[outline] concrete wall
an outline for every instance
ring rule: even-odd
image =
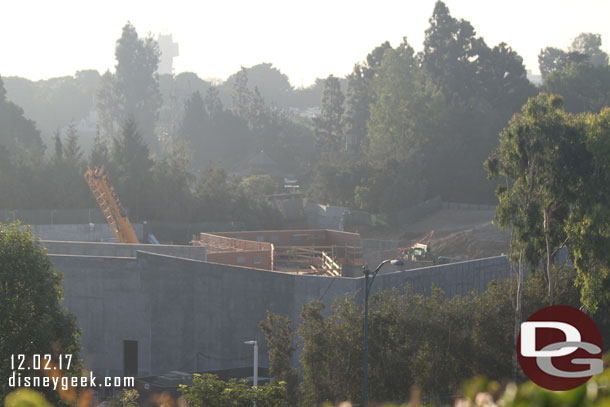
[[[127,257],[136,258],[136,251],[144,251],[152,253],[168,255],[196,260],[207,261],[206,248],[197,246],[162,245],[142,244],[101,243],[83,242],[72,242],[44,240],[40,242],[47,250],[47,254],[55,254],[74,255],[104,257]]]
[[[32,225],[32,233],[37,237],[43,240],[72,241],[79,242],[102,242],[113,241],[117,238],[109,225],[105,223],[95,223],[92,228],[89,224],[62,224]],[[132,224],[133,227],[139,240],[143,241],[143,224]]]
[[[103,258],[54,254],[50,256],[56,268],[64,273],[64,305],[76,316],[78,324],[83,330],[81,340],[86,367],[93,370],[96,375],[121,375],[123,340],[138,340],[139,375],[153,375],[175,370],[210,370],[246,366],[251,356],[252,348],[244,344],[244,340],[258,340],[261,345],[261,365],[267,365],[264,337],[257,326],[269,310],[284,315],[298,323],[302,304],[319,299],[329,305],[335,298],[358,292],[356,301],[362,301],[363,278],[339,278],[297,275],[204,262],[137,251],[137,258]],[[412,284],[417,291],[427,291],[433,282],[451,295],[484,289],[492,279],[506,277],[510,274],[507,260],[501,257],[392,273],[378,276],[373,287],[375,291]]]

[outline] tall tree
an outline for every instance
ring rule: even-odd
[[[24,160],[33,163],[42,161],[42,156],[44,152],[44,146],[38,130],[33,122],[25,117],[23,109],[15,104],[6,99],[6,91],[1,77],[0,80],[0,145],[4,145],[8,150],[19,161]]]
[[[218,89],[214,86],[210,86],[207,91],[204,100],[205,106],[209,116],[213,118],[219,114],[224,110],[222,103],[219,97]]]
[[[344,110],[344,102],[345,98],[342,92],[339,80],[331,74],[326,80],[322,101],[321,111],[319,115],[314,118],[314,133],[317,151],[324,155],[331,154],[335,154],[343,149],[343,134],[341,121]]]
[[[90,152],[89,159],[89,164],[92,168],[95,166],[101,167],[102,165],[108,168],[110,164],[110,154],[109,141],[101,137],[99,133],[94,137],[93,145]]]
[[[290,320],[283,316],[267,311],[267,315],[266,320],[260,322],[259,327],[264,334],[269,352],[269,372],[276,382],[285,382],[288,396],[288,401],[290,405],[297,405],[298,397],[298,375],[296,370],[293,366],[292,359],[296,350],[294,346],[295,335],[295,331]]]
[[[413,49],[405,39],[396,49],[387,50],[383,61],[378,70],[378,75],[373,82],[373,91],[377,96],[377,100],[371,108],[370,119],[368,123],[369,139],[369,153],[371,160],[377,162],[393,158],[397,160],[407,161],[411,157],[418,154],[426,140],[428,123],[423,120],[429,114],[427,111],[430,103],[425,90],[422,72],[415,57]]]
[[[582,116],[586,129],[586,138],[587,148],[590,154],[588,158],[586,171],[581,172],[581,180],[583,187],[572,206],[569,222],[566,227],[569,247],[578,275],[577,282],[581,289],[581,301],[589,311],[594,312],[599,309],[601,304],[607,304],[610,299],[608,288],[608,282],[610,275],[610,209],[607,204],[610,200],[610,108],[605,108],[598,114],[589,113]]]
[[[576,52],[588,56],[588,62],[594,66],[601,66],[608,65],[609,58],[607,53],[601,49],[602,42],[600,34],[586,33],[581,33],[575,38],[573,40],[569,48],[570,52]]]
[[[387,41],[386,41],[375,48],[368,54],[366,58],[366,62],[362,69],[364,77],[370,80],[375,76],[375,71],[381,64],[386,51],[392,49],[391,44]]]
[[[485,98],[500,117],[499,120],[505,123],[514,113],[518,111],[528,98],[536,94],[536,88],[528,79],[526,70],[521,56],[505,43],[501,43],[491,49],[480,39],[476,48],[478,56],[476,64],[476,73],[481,95]]]
[[[450,14],[448,8],[442,1],[438,0],[435,5],[433,13],[429,20],[430,26],[425,32],[424,47],[422,55],[423,66],[432,82],[436,84],[450,100],[457,96],[467,99],[477,93],[473,82],[476,66],[470,61],[476,57],[475,31],[472,25],[466,20],[453,18]]]
[[[162,156],[156,159],[152,171],[151,198],[154,203],[151,209],[151,217],[158,220],[192,220],[194,211],[194,199],[191,192],[191,185],[195,177],[189,173],[189,165],[192,158],[192,153],[188,141],[181,139],[174,139],[165,150]]]
[[[361,146],[366,138],[366,124],[370,115],[370,106],[372,99],[370,85],[370,81],[366,79],[362,67],[358,64],[356,64],[352,73],[347,78],[346,105],[345,112],[342,118],[343,124],[343,129],[346,139],[347,149],[353,151],[360,151]]]
[[[577,51],[566,52],[560,49],[552,47],[546,47],[540,51],[538,58],[540,72],[543,79],[552,73],[560,70],[572,63],[582,63],[588,61],[589,56]]]
[[[195,91],[185,102],[185,110],[183,119],[178,132],[179,135],[186,140],[190,141],[193,146],[201,139],[205,131],[209,121],[208,113],[206,109],[204,101],[199,91]]]
[[[125,206],[131,209],[131,213],[134,218],[142,219],[149,216],[151,208],[150,193],[152,186],[151,170],[154,163],[150,156],[150,152],[139,131],[134,118],[129,118],[124,122],[121,135],[113,138],[111,154],[113,174],[111,173],[120,198]]]
[[[248,76],[246,68],[242,66],[240,71],[235,76],[235,80],[233,84],[232,102],[231,111],[237,116],[247,120],[249,107],[251,102],[252,95],[250,90],[248,87]]]
[[[585,33],[580,33],[572,42],[567,51],[553,47],[547,47],[542,49],[538,57],[539,67],[543,80],[552,73],[561,70],[565,67],[573,63],[577,64],[586,63],[599,67],[608,65],[608,55],[601,48],[601,37],[599,34]]]
[[[500,136],[500,144],[496,152],[485,164],[491,177],[502,176],[507,182],[496,190],[499,202],[496,214],[496,220],[500,226],[513,228],[513,252],[523,256],[534,269],[544,259],[549,301],[553,305],[556,282],[553,268],[554,258],[558,250],[565,244],[566,234],[565,228],[570,208],[579,192],[579,180],[590,160],[581,126],[574,118],[563,111],[563,98],[543,93],[532,99],[524,106],[521,114],[515,116]]]
[[[565,65],[567,56],[566,52],[558,48],[552,47],[546,47],[541,50],[538,56],[538,60],[539,68],[542,78],[544,79],[552,72],[556,70],[560,69]]]
[[[261,95],[266,100],[272,105],[285,107],[292,106],[291,101],[293,97],[293,90],[288,77],[270,63],[262,63],[248,68],[243,67],[236,73],[232,75],[223,83],[222,87],[234,88],[236,82],[242,74],[242,71],[246,73],[248,80],[248,85],[251,90],[258,88]]]
[[[597,113],[603,108],[610,105],[610,65],[604,65],[596,66],[588,63],[569,63],[561,69],[555,71],[548,75],[543,84],[543,89],[548,92],[551,92],[562,95],[565,99],[565,107],[567,111],[572,113],[591,112]]]
[[[101,135],[111,138],[116,136],[125,120],[131,117],[137,122],[145,139],[152,145],[156,147],[156,139],[154,129],[161,103],[157,70],[160,56],[158,45],[152,37],[139,38],[134,26],[129,22],[123,27],[121,37],[116,42],[115,55],[117,62],[115,76],[107,72],[102,78],[101,88],[98,92],[98,112]]]
[[[53,269],[51,261],[29,231],[17,224],[7,226],[0,223],[0,315],[0,371],[3,379],[0,385],[0,401],[10,392],[8,377],[18,372],[11,371],[11,357],[18,361],[21,354],[27,358],[23,366],[30,364],[32,355],[52,355],[54,363],[70,354],[72,359],[68,366],[67,359],[62,359],[62,376],[80,375],[81,360],[78,354],[80,350],[79,337],[80,333],[73,315],[69,314],[61,305],[62,295],[61,283],[62,279],[61,273]],[[44,388],[44,392],[53,404],[59,401],[58,395],[51,388]],[[31,376],[43,373],[40,371],[28,371],[23,374]]]

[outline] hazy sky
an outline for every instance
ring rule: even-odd
[[[140,35],[171,33],[180,48],[180,56],[174,59],[175,72],[193,71],[203,78],[214,77],[225,79],[242,65],[248,67],[263,62],[271,62],[289,77],[294,86],[309,85],[317,77],[342,76],[350,72],[355,62],[362,61],[374,47],[388,39],[394,47],[406,36],[415,50],[420,50],[435,0],[369,1],[317,1],[191,1],[116,1],[57,0],[53,1],[4,0],[0,5],[0,75],[42,79],[73,74],[80,69],[114,70],[114,43],[120,36],[122,27],[129,19]],[[582,32],[602,33],[603,50],[610,50],[610,0],[445,0],[452,16],[470,21],[478,34],[491,46],[503,41],[515,49],[524,59],[527,68],[537,73],[537,55],[544,46],[566,47],[572,38]]]

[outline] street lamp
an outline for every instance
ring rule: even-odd
[[[364,322],[364,340],[363,363],[363,407],[367,407],[368,370],[368,300],[372,284],[379,271],[385,264],[389,263],[395,266],[401,266],[405,264],[401,259],[395,260],[389,260],[389,259],[381,262],[372,274],[367,265],[363,265],[363,271],[365,278],[365,290],[364,295],[365,299]]]
[[[255,340],[253,341],[246,341],[243,343],[247,344],[254,345],[253,352],[254,352],[253,361],[253,387],[257,387],[258,383],[258,348],[257,341]]]

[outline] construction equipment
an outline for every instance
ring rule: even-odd
[[[433,230],[411,246],[406,248],[399,248],[398,251],[399,258],[408,261],[416,261],[433,260],[432,256],[429,249],[429,244],[431,239],[434,234],[434,230]]]
[[[444,256],[436,256],[431,252],[430,242],[434,234],[434,229],[425,236],[411,246],[406,248],[399,248],[398,251],[399,258],[411,262],[432,262],[432,264],[446,264],[451,262],[451,258]]]
[[[120,243],[125,243],[138,244],[139,241],[133,228],[118,197],[114,188],[111,184],[105,171],[103,166],[99,168],[97,166],[92,170],[89,166],[85,173],[84,177],[104,216]]]

